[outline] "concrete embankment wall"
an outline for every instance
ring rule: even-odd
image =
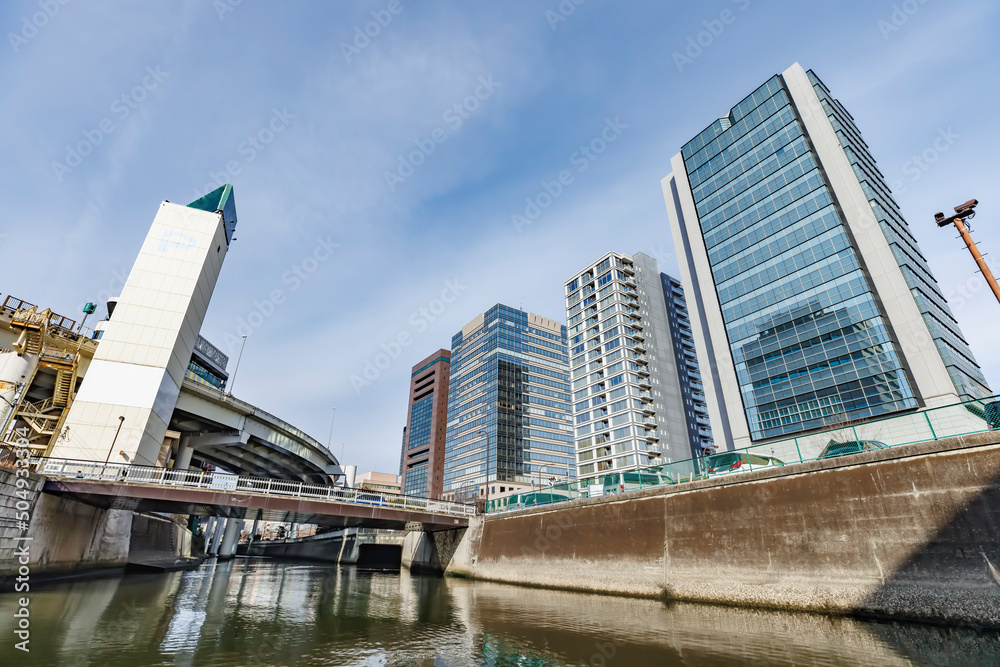
[[[18,575],[24,555],[18,550],[28,546],[27,566],[32,581],[87,574],[122,572],[129,562],[164,563],[192,556],[192,535],[186,528],[164,517],[135,514],[128,510],[107,510],[91,506],[66,497],[52,495],[41,492],[46,478],[33,473],[21,477],[23,487],[18,487],[16,471],[0,467],[0,581],[7,581]],[[19,523],[27,517],[28,528],[25,533]]]
[[[51,577],[95,570],[117,570],[125,567],[128,559],[132,513],[126,510],[103,510],[69,499],[42,493],[45,478],[34,474],[28,474],[28,488],[18,488],[16,472],[0,467],[0,562],[0,580],[14,576],[20,566],[14,550],[27,544],[29,552],[29,567],[32,577]],[[29,526],[26,534],[18,527],[24,502],[28,502]],[[23,535],[29,539],[17,541],[13,538]]]
[[[202,555],[193,547],[193,535],[187,527],[166,516],[133,514],[132,518],[129,547],[129,561],[134,563],[163,564],[180,559],[186,559]]]
[[[449,574],[521,584],[734,605],[859,614],[1000,627],[1000,432],[993,432],[673,486],[501,514],[474,521],[466,531],[408,534],[404,548],[403,565],[444,570]]]

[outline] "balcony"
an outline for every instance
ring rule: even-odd
[[[637,288],[637,284],[635,280],[634,276],[626,276],[624,283],[627,287]]]
[[[631,276],[635,274],[634,266],[630,264],[622,263],[620,267],[623,272],[627,275]]]
[[[638,396],[643,403],[649,402],[653,402],[653,397],[651,393],[647,391],[639,391]]]
[[[632,334],[633,339],[639,341],[645,341],[645,337],[643,333],[637,331]]]
[[[657,422],[654,417],[648,416],[644,416],[641,422],[642,426],[647,429],[655,429],[657,426]]]
[[[643,354],[636,354],[632,356],[631,355],[630,359],[635,362],[641,364],[648,364],[648,357]]]
[[[644,367],[637,368],[635,371],[640,378],[649,377],[650,374],[648,368]]]
[[[647,350],[644,342],[635,341],[633,347],[635,351],[643,355]]]
[[[655,415],[655,410],[652,403],[642,405],[642,411],[645,416]]]
[[[647,378],[640,378],[638,384],[641,389],[651,390],[651,381]]]
[[[652,443],[659,442],[660,439],[658,435],[655,431],[650,431],[644,435],[644,437],[648,443]]]

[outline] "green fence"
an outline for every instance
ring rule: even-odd
[[[995,397],[965,402],[883,418],[864,420],[806,435],[768,442],[735,451],[621,472],[555,485],[491,500],[486,507],[487,513],[537,506],[576,499],[623,493],[646,488],[675,484],[838,456],[885,447],[892,447],[982,432],[1000,428],[1000,397]]]

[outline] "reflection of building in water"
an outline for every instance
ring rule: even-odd
[[[781,435],[790,427],[805,429],[915,407],[900,362],[884,325],[878,317],[865,318],[865,310],[856,304],[834,309],[824,308],[820,302],[813,301],[806,305],[791,308],[760,320],[758,335],[741,346],[735,356],[737,374],[751,427],[765,437]]]
[[[68,620],[66,627],[58,634],[63,655],[72,655],[75,647],[90,641],[99,634],[100,626],[106,625],[105,614],[111,607],[121,580],[114,580],[101,587],[81,587],[69,589],[62,606],[64,617]]]

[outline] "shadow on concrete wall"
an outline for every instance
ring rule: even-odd
[[[877,613],[879,609],[906,607],[923,611],[915,615],[913,620],[930,621],[936,614],[935,604],[926,592],[932,588],[939,596],[944,589],[952,608],[962,607],[975,610],[976,615],[992,622],[966,621],[967,625],[981,632],[955,631],[954,641],[972,646],[990,646],[992,652],[982,654],[982,662],[962,662],[966,664],[1000,665],[1000,580],[1000,474],[997,474],[973,499],[968,502],[925,544],[885,581],[884,585],[865,601],[863,614]],[[929,665],[946,665],[955,664],[949,657],[954,649],[960,655],[968,655],[957,646],[944,645],[937,648],[927,646],[922,635],[911,628],[890,623],[872,623],[871,630],[902,655],[914,658],[914,664]]]

